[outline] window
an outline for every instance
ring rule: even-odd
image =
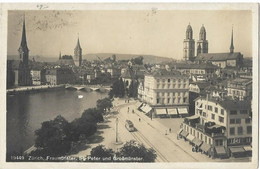
[[[173,88],[175,88],[175,84],[173,84]]]
[[[185,82],[186,82],[186,79],[182,80]]]
[[[252,134],[252,126],[247,126],[247,134]]]
[[[162,81],[164,84],[165,80],[165,79],[163,79]]]
[[[170,88],[170,84],[168,84],[168,90]]]
[[[157,98],[157,104],[159,104],[160,99]]]
[[[236,115],[237,113],[237,111],[235,110],[231,110],[230,113],[232,115]]]
[[[180,103],[180,98],[178,98],[178,103]]]
[[[205,141],[207,144],[207,136],[205,134]]]
[[[186,88],[186,84],[183,84],[183,88]]]
[[[161,80],[157,79],[157,83],[161,82],[159,81]]]
[[[219,108],[215,107],[215,113],[218,113],[218,109]]]
[[[251,119],[250,121],[250,118],[247,118],[245,119],[245,123],[248,123],[246,124],[250,123]]]
[[[186,103],[186,98],[183,98],[183,103]]]
[[[164,89],[165,88],[165,84],[162,84],[162,89]]]
[[[170,102],[170,98],[168,98],[167,102],[169,105]]]
[[[181,84],[178,84],[178,88],[181,88]]]
[[[173,83],[174,82],[177,80],[173,79]]]
[[[219,122],[224,123],[224,118],[219,116]]]
[[[235,119],[230,119],[230,124],[235,124]]]
[[[182,93],[178,92],[178,96],[180,96],[180,94]]]
[[[240,110],[240,114],[247,114],[247,110]]]
[[[199,138],[199,132],[197,132],[197,138]]]
[[[242,135],[243,133],[243,127],[238,127],[238,135]]]
[[[170,79],[168,79],[168,83],[170,83]]]
[[[173,92],[172,95],[175,96],[175,92]]]
[[[181,79],[178,79],[178,82],[181,82]]]
[[[203,134],[201,134],[201,140],[203,140]]]
[[[224,115],[224,109],[221,109],[221,115]]]
[[[209,105],[208,108],[208,110],[212,111],[212,106]]]
[[[209,138],[209,144],[211,144],[211,138]]]
[[[241,119],[236,119],[236,124],[241,124]]]
[[[157,84],[157,88],[161,87],[159,86],[161,85]]]
[[[215,117],[215,114],[211,114],[211,117],[214,121]]]
[[[162,96],[164,96],[164,93],[162,93]]]
[[[230,129],[230,135],[235,135],[235,129],[236,128],[232,127]]]
[[[175,103],[175,98],[171,99],[173,100],[173,103]]]
[[[167,96],[170,96],[170,93],[168,91]]]
[[[203,113],[203,117],[206,117],[206,113],[204,111]]]

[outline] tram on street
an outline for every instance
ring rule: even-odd
[[[136,130],[132,122],[133,121],[127,120],[126,119],[125,125],[126,129],[130,132],[132,132]]]

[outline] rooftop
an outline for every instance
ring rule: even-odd
[[[228,60],[235,59],[239,56],[243,56],[242,55],[240,52],[235,52],[233,53],[200,53],[196,58],[196,60],[202,60],[209,61],[207,60],[214,61],[219,61]]]

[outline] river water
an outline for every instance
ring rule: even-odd
[[[35,137],[34,131],[40,128],[42,122],[54,119],[57,115],[61,115],[70,122],[74,119],[80,117],[82,113],[85,109],[95,107],[97,100],[107,97],[109,93],[94,92],[74,91],[62,89],[62,90],[34,93],[23,94],[19,94],[11,96],[7,95],[7,152],[11,152],[15,151],[17,152],[24,151],[33,145]],[[78,99],[78,95],[83,95],[83,98]]]

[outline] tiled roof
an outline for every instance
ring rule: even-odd
[[[236,52],[232,53],[200,53],[196,58],[196,60],[214,61],[219,61],[228,60],[235,59],[239,56],[241,56],[241,53],[239,52]]]
[[[164,69],[158,69],[149,74],[150,75],[154,77],[162,77],[177,76],[185,76],[183,75],[178,71],[174,70],[170,71],[168,71]]]
[[[177,64],[174,64],[170,67],[174,68],[179,69],[212,69],[216,68],[215,69],[219,67],[210,63],[195,64],[193,63],[194,64],[182,63],[175,63]]]
[[[218,99],[213,99],[209,98],[208,100],[212,102],[218,103],[219,104],[224,108],[228,110],[247,110],[251,109],[251,101],[249,100],[240,101],[238,100],[233,100],[229,98],[222,99],[216,100]],[[195,99],[195,101],[201,99],[206,100],[206,98],[204,97],[199,97]]]

